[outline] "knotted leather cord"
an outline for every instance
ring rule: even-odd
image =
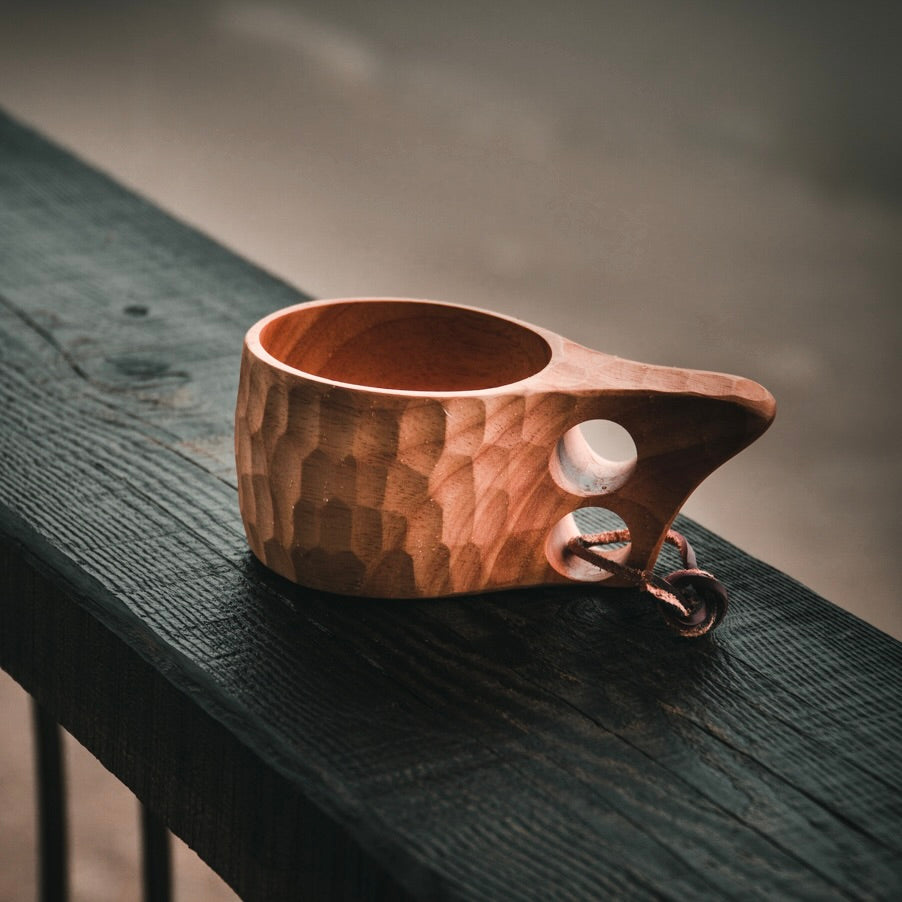
[[[666,580],[655,575],[652,570],[642,570],[619,563],[594,550],[593,547],[631,541],[628,528],[593,534],[583,534],[573,537],[567,544],[567,550],[588,562],[612,574],[622,577],[662,602],[672,607],[684,618],[692,618],[699,604],[688,604],[685,596]],[[696,555],[688,541],[682,534],[674,530],[668,530],[664,540],[677,549],[685,568],[683,574],[714,578],[710,574],[698,568]]]

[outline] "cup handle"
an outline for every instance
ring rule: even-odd
[[[581,496],[583,506],[597,505],[609,509],[622,518],[630,532],[630,545],[615,555],[621,564],[644,571],[653,567],[671,524],[690,494],[708,475],[759,437],[772,422],[777,407],[774,398],[763,386],[747,378],[721,373],[650,365],[626,360],[568,343],[558,377],[563,376],[568,394],[576,398],[572,427],[558,445],[557,466],[552,468],[556,479],[569,493]],[[636,461],[620,465],[602,460],[591,450],[577,427],[580,422],[594,419],[610,420],[627,429],[636,446]],[[609,584],[619,583],[615,576]]]

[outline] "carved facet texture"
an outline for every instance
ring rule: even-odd
[[[623,518],[632,532],[632,544],[618,556],[636,566],[649,566],[657,555],[664,533],[687,495],[709,472],[760,434],[773,416],[773,400],[759,385],[734,377],[650,367],[584,349],[548,332],[499,317],[432,302],[355,300],[311,303],[274,314],[249,331],[244,350],[236,415],[236,446],[241,510],[251,550],[265,565],[299,584],[342,594],[388,597],[437,596],[570,581],[577,573],[562,553],[572,523],[553,529],[571,511],[586,505],[607,507]],[[575,427],[584,420],[603,417],[623,424],[637,443],[637,461],[622,463],[600,461]],[[428,329],[441,330],[429,353],[410,364]],[[482,357],[498,342],[510,358],[492,368]],[[567,475],[576,464],[596,469],[600,476],[587,482]],[[377,388],[351,384],[346,372],[360,381],[372,373]],[[332,374],[330,378],[303,371],[304,358],[312,359],[311,369]],[[499,386],[492,370],[520,381]],[[585,484],[597,486],[598,494],[586,494]],[[406,386],[392,390],[392,378]]]

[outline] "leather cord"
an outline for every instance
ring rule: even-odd
[[[720,623],[726,611],[727,598],[725,589],[712,574],[698,568],[696,555],[687,539],[675,530],[668,530],[665,541],[675,547],[681,558],[684,568],[661,578],[650,569],[642,570],[619,563],[604,555],[598,548],[612,544],[630,542],[630,534],[628,528],[592,534],[577,535],[568,542],[567,551],[609,573],[614,574],[654,597],[662,607],[666,622],[683,636],[694,637],[706,634]]]

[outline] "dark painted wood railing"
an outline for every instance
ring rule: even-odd
[[[164,822],[247,899],[394,898],[510,899],[687,898],[897,898],[902,892],[902,794],[900,788],[902,645],[688,520],[680,523],[704,561],[732,590],[728,620],[710,640],[686,643],[667,632],[650,603],[627,590],[538,590],[425,602],[347,600],[298,589],[260,569],[247,552],[236,504],[231,432],[240,339],[250,322],[302,296],[6,118],[0,121],[0,663],[40,704],[40,731],[60,722],[135,793],[148,810],[151,858]],[[45,854],[59,859],[65,840],[46,840]],[[42,782],[46,802],[56,783],[50,772]]]

